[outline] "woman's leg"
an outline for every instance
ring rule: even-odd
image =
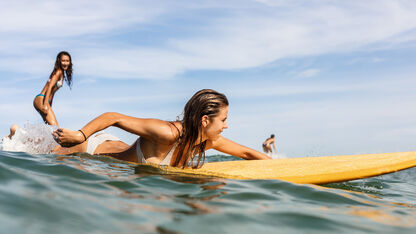
[[[127,144],[121,141],[106,141],[99,145],[97,148],[94,152],[94,154],[100,155],[106,155],[121,160],[133,162],[137,163],[138,162],[137,155],[137,151],[136,147],[137,145],[137,141],[135,142],[130,146]]]
[[[35,98],[33,104],[35,108],[39,113],[46,124],[59,126],[54,113],[50,105],[45,106],[44,101],[44,97],[42,96],[38,96],[36,97]]]
[[[45,117],[44,116],[44,120],[47,124],[52,125],[54,125],[58,127],[59,127],[58,123],[56,119],[56,117],[54,113],[51,108],[49,108],[47,113]]]
[[[129,145],[121,141],[115,141],[109,140],[102,143],[95,149],[94,154],[103,154],[114,153],[118,153],[122,152],[126,150],[130,147]]]
[[[263,149],[263,150],[267,155],[268,151],[268,147],[267,149],[266,145],[262,145]]]
[[[11,139],[14,135],[17,129],[20,128],[17,124],[13,124],[10,128],[10,134],[6,136]]]
[[[127,144],[121,141],[105,141],[98,146],[94,152],[94,155],[99,155],[99,154],[112,156],[118,159],[124,160],[123,157],[119,156],[119,154],[120,154],[127,150],[130,146]],[[62,155],[66,155],[76,153],[84,153],[87,151],[87,147],[89,139],[86,139],[88,140],[80,144],[70,147],[62,147],[58,145],[52,152],[54,154]]]

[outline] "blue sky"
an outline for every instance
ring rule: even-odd
[[[199,89],[212,88],[226,94],[230,100],[229,129],[224,132],[224,136],[260,151],[262,141],[272,133],[277,135],[279,152],[286,157],[388,152],[416,150],[416,67],[416,2],[412,0],[346,1],[282,0],[232,1],[118,1],[114,0],[86,1],[0,1],[0,130],[5,136],[11,123],[38,123],[42,120],[32,106],[33,97],[40,92],[50,73],[57,53],[62,50],[70,51],[74,65],[74,83],[71,91],[66,85],[56,94],[53,108],[61,127],[79,129],[90,120],[103,112],[114,111],[139,117],[150,117],[173,120],[180,114],[186,101]],[[129,143],[134,142],[134,136],[115,129],[109,131]]]

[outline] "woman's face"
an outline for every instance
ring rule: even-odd
[[[62,55],[60,60],[61,62],[61,68],[66,71],[68,68],[70,64],[70,57],[66,55]]]
[[[217,116],[210,118],[206,116],[203,117],[202,124],[202,130],[203,136],[202,136],[205,141],[205,139],[212,140],[216,140],[220,137],[223,130],[228,128],[227,120],[228,114],[228,106],[227,106],[220,108],[219,114]]]

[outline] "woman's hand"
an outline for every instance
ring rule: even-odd
[[[62,146],[64,147],[68,147],[76,145],[81,143],[85,141],[84,135],[79,131],[75,131],[68,129],[66,129],[60,128],[53,132],[53,136],[56,142]]]
[[[267,155],[245,146],[243,146],[226,138],[221,136],[221,137],[214,141],[209,142],[207,145],[207,149],[212,148],[221,152],[235,156],[248,160],[263,160],[272,159],[271,157],[267,156]]]

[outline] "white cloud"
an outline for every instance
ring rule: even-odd
[[[388,58],[382,57],[355,57],[346,63],[352,65],[350,64],[365,63],[369,63],[367,62],[373,63],[377,63],[384,62],[388,61]]]
[[[86,75],[92,75],[98,77],[115,78],[113,79],[126,78],[137,78],[141,79],[146,78],[160,78],[164,79],[169,78],[173,75],[185,71],[186,66],[191,67],[189,58],[178,53],[166,51],[158,49],[134,48],[123,50],[104,48],[100,50],[87,50],[79,55],[79,59],[77,61],[77,68],[80,73]],[[92,69],[95,73],[90,73]]]
[[[309,69],[305,70],[301,72],[299,72],[299,74],[295,77],[300,78],[307,78],[312,77],[317,75],[320,71],[319,69]]]
[[[198,4],[187,4],[183,2],[150,4],[145,2],[106,0],[108,1],[79,1],[72,3],[49,1],[31,1],[1,2],[0,7],[0,33],[3,37],[0,41],[0,51],[14,55],[3,59],[2,70],[22,71],[30,73],[38,73],[51,63],[50,56],[42,56],[51,49],[61,48],[68,44],[77,54],[75,62],[81,75],[94,73],[97,77],[116,78],[171,78],[186,71],[201,69],[242,69],[260,66],[282,58],[356,50],[373,44],[391,46],[391,43],[401,43],[400,36],[406,34],[406,42],[415,40],[416,35],[408,32],[416,29],[416,2],[412,1],[297,1],[242,1],[239,5],[217,2],[209,2]],[[121,28],[134,31],[139,24],[144,27],[154,24],[164,24],[171,28],[182,26],[180,21],[170,20],[170,16],[178,12],[190,13],[196,10],[202,12],[214,8],[223,9],[221,16],[208,18],[204,24],[189,27],[188,36],[184,34],[162,35],[160,43],[150,47],[124,42],[117,44],[99,43],[104,38],[118,33]],[[200,36],[193,36],[192,30],[197,28]],[[96,42],[90,40],[87,36],[93,34]],[[195,20],[199,17],[194,14]]]
[[[70,1],[72,2],[45,0],[43,1],[17,0],[15,1],[2,1],[0,4],[0,16],[1,14],[0,29],[0,33],[28,33],[29,35],[33,33],[48,33],[47,37],[65,37],[84,34],[99,33],[125,26],[129,26],[147,21],[155,15],[159,14],[161,9],[154,5],[150,9],[142,2],[109,0],[91,1]]]
[[[297,95],[324,94],[335,94],[343,92],[362,92],[368,90],[368,86],[362,83],[358,84],[347,85],[339,84],[329,84],[315,83],[317,84],[301,85],[297,84],[285,85],[284,84],[278,85],[270,84],[266,86],[256,86],[252,83],[250,88],[247,84],[246,87],[239,86],[239,88],[234,90],[230,90],[231,96],[235,98],[244,98],[251,97],[249,98],[272,97],[276,97],[290,95]],[[374,84],[370,87],[373,88]]]
[[[25,92],[26,91],[18,88],[11,87],[7,88],[3,87],[0,87],[0,99],[5,100],[9,96],[17,95],[21,94]]]
[[[372,61],[374,63],[383,62],[386,60],[384,58],[374,57],[373,56]]]

